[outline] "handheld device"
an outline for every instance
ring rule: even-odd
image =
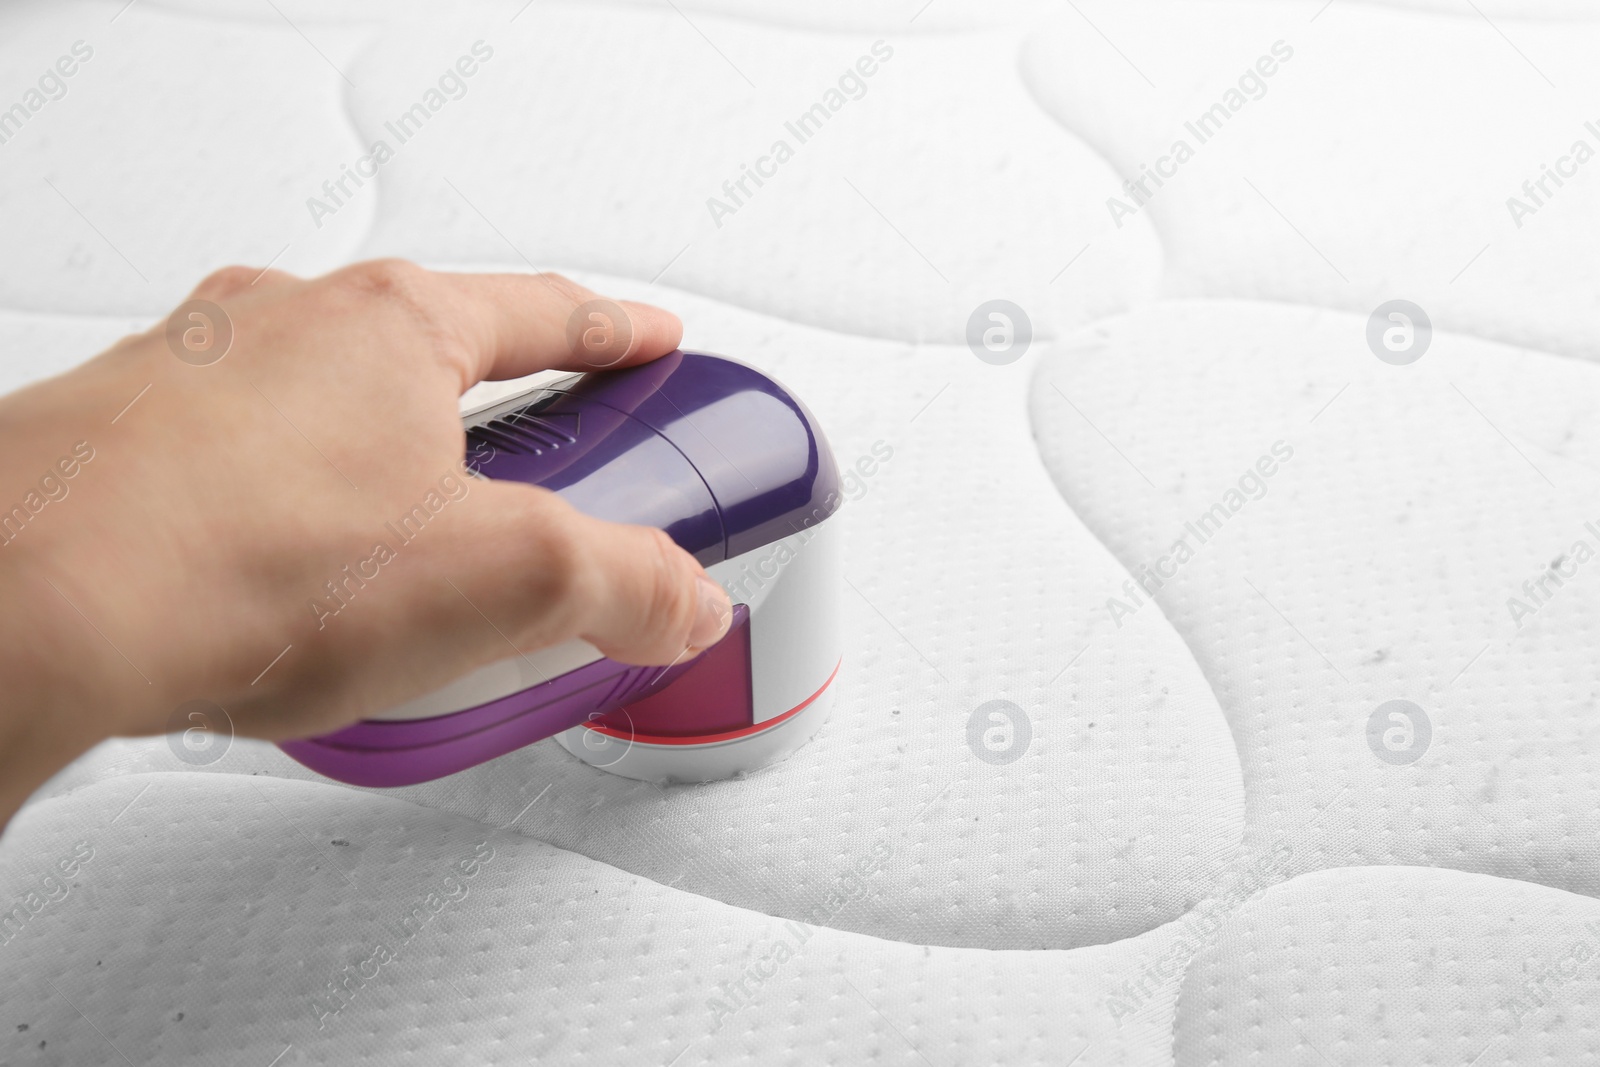
[[[841,500],[838,468],[826,439],[805,406],[771,378],[734,360],[678,350],[656,361],[627,369],[573,375],[507,400],[465,420],[469,469],[487,478],[515,480],[550,489],[595,518],[659,527],[699,561],[729,593],[735,617],[725,638],[693,659],[664,668],[623,665],[581,640],[490,664],[423,696],[329,735],[281,744],[300,763],[335,779],[362,786],[399,786],[442,777],[550,737],[586,764],[631,778],[658,781],[708,781],[739,775],[787,756],[809,740],[827,719],[841,659],[838,613],[842,579],[837,511]]]

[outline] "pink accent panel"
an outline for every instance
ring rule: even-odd
[[[735,620],[727,635],[688,666],[672,685],[589,721],[591,726],[604,726],[625,736],[684,737],[713,734],[749,727],[753,724],[753,693],[750,663],[749,613],[735,610]]]

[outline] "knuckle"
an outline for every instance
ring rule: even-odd
[[[647,624],[651,633],[660,635],[660,641],[684,644],[693,625],[697,606],[688,581],[682,551],[667,533],[657,528],[649,528],[644,532],[654,565],[651,569],[652,585],[646,610]]]
[[[364,296],[404,303],[420,302],[425,300],[431,276],[428,271],[404,259],[389,258],[360,262],[336,273],[333,278]]]
[[[553,603],[575,606],[589,598],[595,575],[595,569],[585,550],[583,541],[574,531],[570,522],[562,521],[558,513],[555,521],[548,521],[539,547],[541,592],[546,600]]]
[[[533,276],[536,280],[575,306],[583,303],[594,295],[589,289],[556,272],[541,272]]]
[[[541,606],[545,624],[562,631],[576,630],[582,621],[587,606],[596,602],[598,594],[596,587],[597,572],[571,519],[575,513],[554,495],[547,499],[530,499],[524,519],[516,524],[523,531],[538,530],[537,535],[524,540],[528,559],[524,572],[531,587],[528,591],[530,602]]]
[[[362,314],[369,314],[375,309],[395,317],[408,334],[422,339],[438,353],[450,357],[458,357],[468,346],[468,340],[457,318],[452,316],[446,288],[435,274],[407,260],[388,258],[357,263],[331,275],[328,279],[340,297]]]
[[[158,338],[165,324],[163,320],[141,333],[133,333],[124,335],[106,349],[106,353],[123,352],[134,348],[142,343]]]
[[[241,265],[229,265],[216,270],[206,276],[194,290],[194,296],[212,298],[225,297],[246,289],[261,272],[260,268],[252,268]]]

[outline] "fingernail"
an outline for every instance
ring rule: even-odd
[[[707,576],[701,574],[697,579],[699,590],[699,606],[695,622],[690,635],[689,643],[692,648],[703,649],[714,644],[724,636],[731,622],[732,612],[730,601],[721,586]]]

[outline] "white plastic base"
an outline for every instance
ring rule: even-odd
[[[787,758],[810,740],[831,715],[835,691],[831,683],[811,703],[786,720],[767,729],[743,737],[704,744],[654,744],[610,735],[583,726],[557,736],[558,744],[590,766],[627,778],[664,784],[710,782],[736,777]]]

